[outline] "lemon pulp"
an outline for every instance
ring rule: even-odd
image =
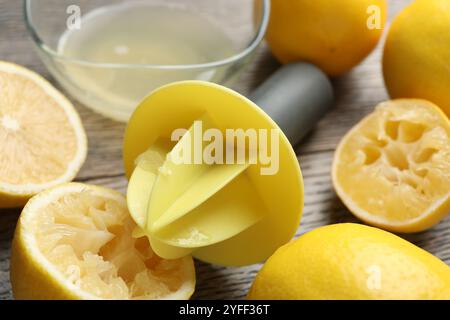
[[[0,157],[0,207],[16,207],[24,205],[31,196],[54,185],[69,181],[74,178],[84,161],[87,150],[87,142],[85,133],[79,117],[72,104],[49,83],[43,78],[31,71],[17,65],[0,61],[0,147],[2,151]]]
[[[91,187],[77,184],[70,184],[47,192],[48,198],[53,197],[50,201],[45,199],[42,205],[35,205],[40,201],[32,199],[25,209],[19,224],[16,242],[20,243],[25,247],[20,250],[30,255],[20,263],[15,262],[18,258],[13,259],[13,286],[16,296],[24,298],[36,298],[33,292],[19,292],[17,288],[23,287],[23,268],[28,268],[22,264],[38,264],[34,268],[39,269],[41,265],[49,263],[48,271],[55,279],[62,275],[65,287],[76,288],[72,290],[81,298],[124,299],[165,299],[188,298],[192,294],[195,278],[191,257],[175,260],[164,260],[153,252],[146,237],[136,238],[132,237],[132,232],[136,225],[128,214],[124,197],[115,193],[108,197]],[[44,257],[44,262],[34,254],[30,253],[35,243],[40,255]],[[65,187],[67,191],[54,198],[57,192],[61,192]],[[45,193],[36,197],[45,198]],[[53,283],[50,279],[45,282]],[[14,252],[15,257],[19,253]]]
[[[384,103],[377,107],[376,111],[367,117],[344,137],[336,152],[333,168],[333,178],[336,189],[341,198],[351,211],[364,220],[396,231],[419,231],[431,226],[447,214],[450,209],[450,124],[445,115],[433,104],[423,100],[396,100]]]

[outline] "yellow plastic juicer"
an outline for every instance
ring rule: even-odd
[[[265,259],[294,236],[300,221],[303,204],[303,183],[299,164],[291,143],[296,144],[328,108],[333,100],[331,86],[325,75],[311,64],[298,63],[283,67],[277,72],[252,95],[252,101],[232,90],[213,83],[198,81],[187,81],[170,84],[156,90],[143,100],[130,119],[125,135],[124,150],[125,171],[130,180],[127,193],[127,199],[130,212],[138,227],[133,234],[137,237],[147,235],[154,251],[163,258],[174,259],[191,254],[201,260],[215,264],[233,266],[252,264]],[[267,150],[278,153],[277,172],[270,174],[262,174],[267,163],[246,161],[232,164],[207,164],[201,161],[179,164],[174,157],[199,147],[203,149],[208,144],[195,138],[200,129],[214,129],[224,133],[229,129],[235,129],[277,132],[276,140],[267,139]],[[183,127],[186,131],[177,142],[172,141],[173,132]]]

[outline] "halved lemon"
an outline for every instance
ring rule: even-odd
[[[188,257],[175,260],[163,260],[153,253],[146,237],[136,238],[131,236],[135,225],[128,212],[125,198],[119,193],[110,189],[77,183],[70,183],[54,187],[35,196],[26,205],[19,220],[13,242],[11,264],[11,282],[15,298],[20,299],[189,299],[195,289],[195,271],[192,258]]]
[[[78,114],[71,103],[48,82],[36,73],[17,65],[0,61],[0,204],[0,208],[16,207],[23,206],[29,198],[35,194],[52,186],[72,180],[76,175],[84,162],[87,151],[87,142],[86,135]]]
[[[332,170],[333,184],[338,195],[350,211],[365,222],[388,230],[400,232],[418,232],[429,228],[437,223],[450,212],[450,122],[444,113],[435,105],[425,100],[403,99],[381,103],[374,112],[366,117],[343,138],[336,151]]]

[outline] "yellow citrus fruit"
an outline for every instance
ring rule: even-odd
[[[154,254],[146,237],[142,238],[135,238],[131,236],[135,225],[128,212],[125,199],[121,194],[109,189],[76,183],[70,183],[54,187],[35,196],[25,206],[17,226],[13,242],[11,264],[11,282],[15,298],[20,299],[188,299],[194,291],[195,283],[195,272],[192,257],[187,257],[176,260],[164,260]]]
[[[386,18],[387,5],[385,0],[283,0],[272,0],[270,21],[266,38],[274,55],[283,63],[299,61],[308,61],[318,66],[330,76],[336,76],[345,73],[364,59],[374,48],[380,39]]]
[[[268,260],[257,275],[248,295],[249,299],[308,299],[413,299],[450,299],[450,268],[438,258],[395,235],[379,229],[358,224],[337,224],[319,228],[280,248]]]
[[[375,110],[347,133],[340,143],[335,154],[332,170],[333,184],[338,195],[350,211],[365,222],[393,231],[404,232],[415,232],[427,229],[437,223],[450,212],[450,123],[448,119],[438,107],[425,100],[406,99],[383,102]]]
[[[72,104],[47,81],[35,73],[20,66],[0,61],[0,182],[0,208],[23,206],[31,196],[49,187],[72,180],[76,176],[86,157],[87,149],[87,141],[84,129],[77,113]]]
[[[429,100],[436,104],[450,117],[450,2],[446,0],[416,0],[399,14],[393,22],[388,35],[384,50],[383,63],[383,70],[385,82],[390,95],[394,98],[420,98]]]

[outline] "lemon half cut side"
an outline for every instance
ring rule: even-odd
[[[58,184],[70,181],[75,177],[85,160],[87,152],[87,138],[82,124],[78,114],[70,101],[66,98],[41,76],[23,67],[13,64],[0,61],[0,208],[18,207],[23,206],[30,197],[41,191]]]
[[[333,183],[338,196],[352,213],[367,223],[392,231],[409,233],[426,230],[436,224],[450,212],[450,122],[444,113],[435,105],[428,101],[415,99],[403,99],[381,103],[373,113],[369,115],[353,128],[341,141],[335,154],[332,171]]]
[[[125,198],[118,192],[105,188],[76,183],[69,183],[52,188],[37,195],[30,200],[24,209],[19,220],[13,242],[11,264],[11,281],[15,299],[189,299],[195,289],[195,272],[192,258],[190,256],[175,260],[164,260],[153,253],[146,237],[136,239],[131,235],[135,225],[127,210]]]

